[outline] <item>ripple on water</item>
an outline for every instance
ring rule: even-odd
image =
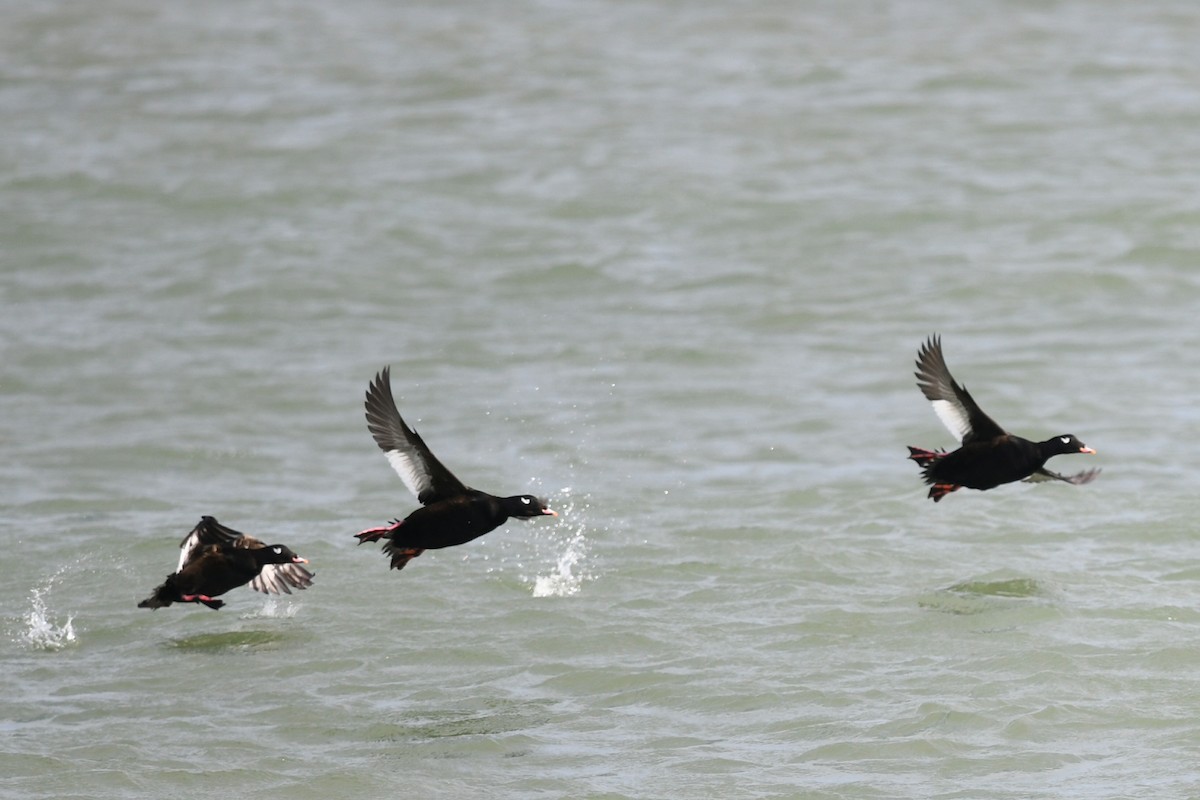
[[[1037,601],[1048,602],[1054,594],[1046,584],[1036,579],[1027,577],[982,577],[962,581],[920,597],[917,602],[921,608],[946,613],[962,615],[973,615],[1023,605],[1021,601]]]
[[[169,640],[164,646],[187,651],[214,652],[232,651],[237,652],[246,652],[280,648],[290,637],[285,632],[270,630],[242,630],[200,634]]]

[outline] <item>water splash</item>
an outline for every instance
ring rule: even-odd
[[[74,644],[78,640],[73,625],[74,615],[68,615],[64,623],[58,624],[48,608],[47,597],[55,584],[59,580],[66,568],[65,566],[30,592],[30,610],[23,618],[24,626],[18,640],[33,649],[55,651]]]
[[[593,578],[586,566],[591,544],[586,535],[586,502],[577,502],[572,498],[570,487],[564,487],[557,495],[563,499],[552,504],[561,514],[546,533],[546,539],[538,543],[538,561],[549,560],[548,569],[545,573],[534,575],[532,579],[523,575],[523,580],[532,583],[532,596],[537,597],[563,597],[578,594],[584,582]],[[544,554],[547,549],[551,551],[547,560]]]
[[[532,593],[533,597],[568,596],[578,593],[586,575],[575,571],[588,553],[588,544],[581,529],[568,541],[566,547],[559,556],[554,568],[549,574],[536,576]]]
[[[241,614],[240,619],[274,618],[294,618],[298,612],[302,604],[298,602],[294,602],[268,595],[263,606],[257,611]]]
[[[560,514],[557,518],[539,517],[526,523],[531,526],[526,538],[518,541],[515,537],[497,536],[485,537],[462,552],[462,561],[482,561],[488,564],[485,571],[490,575],[505,575],[515,569],[520,582],[528,585],[534,597],[565,596],[577,594],[584,584],[596,577],[588,566],[590,555],[589,527],[586,514],[590,506],[586,498],[575,499],[569,486],[555,492],[538,494],[544,496],[549,495],[549,505]],[[539,483],[535,478],[530,480],[535,486]]]

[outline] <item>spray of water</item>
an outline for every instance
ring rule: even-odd
[[[579,571],[588,551],[587,541],[582,531],[578,531],[567,542],[565,547],[559,555],[553,568],[546,574],[534,576],[533,597],[568,596],[578,593],[585,578],[584,572]]]
[[[240,619],[275,618],[285,618],[289,619],[295,617],[301,607],[301,603],[272,596],[268,596],[259,610],[242,614]]]
[[[522,576],[523,580],[532,584],[532,596],[537,597],[561,597],[575,595],[580,591],[584,583],[593,577],[588,568],[589,542],[586,533],[586,503],[576,501],[572,496],[571,489],[567,487],[557,493],[555,501],[551,505],[561,512],[554,525],[549,527],[542,540],[538,542],[538,573],[532,576]]]
[[[48,599],[53,588],[70,565],[59,570],[30,591],[30,606],[22,621],[23,625],[17,639],[21,643],[32,649],[43,650],[59,650],[72,645],[77,641],[76,633],[73,625],[74,616],[69,614],[64,622],[60,623],[49,608]]]

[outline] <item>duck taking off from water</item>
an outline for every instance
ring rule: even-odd
[[[1077,453],[1094,454],[1094,450],[1070,434],[1062,434],[1040,442],[1032,441],[1007,432],[983,412],[967,391],[954,380],[945,363],[939,337],[933,334],[919,349],[916,365],[917,384],[942,421],[961,443],[959,448],[949,452],[942,450],[933,451],[909,446],[910,456],[921,468],[924,481],[931,486],[928,496],[936,502],[962,487],[985,490],[1010,482],[1021,480],[1036,482],[1054,480],[1079,485],[1093,481],[1101,470],[1092,469],[1072,475],[1063,475],[1045,468],[1046,461],[1056,455]]]
[[[387,539],[382,551],[390,558],[391,569],[400,569],[427,549],[437,549],[463,544],[486,534],[512,518],[524,519],[547,515],[558,516],[542,499],[527,494],[505,497],[496,496],[466,486],[437,459],[417,433],[405,423],[398,411],[390,386],[390,370],[386,366],[369,385],[364,403],[368,428],[376,442],[404,483],[422,505],[407,516],[388,525],[370,528],[356,534],[360,543]]]
[[[183,602],[201,603],[215,610],[225,603],[214,598],[247,583],[256,591],[277,594],[291,594],[291,588],[306,589],[312,584],[313,573],[299,565],[309,563],[284,545],[269,545],[222,525],[213,516],[203,516],[198,524],[180,543],[181,551],[177,568],[139,607],[155,609]]]

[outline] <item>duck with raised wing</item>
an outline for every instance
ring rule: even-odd
[[[1062,434],[1040,442],[1031,441],[1007,432],[983,412],[967,391],[954,380],[946,365],[939,336],[933,335],[920,347],[916,364],[917,385],[942,421],[962,444],[958,449],[948,452],[941,450],[933,451],[909,446],[910,456],[921,468],[924,481],[931,486],[928,496],[936,502],[962,487],[984,490],[1019,480],[1034,482],[1053,480],[1079,485],[1093,481],[1101,470],[1092,469],[1072,475],[1063,475],[1045,468],[1048,459],[1057,455],[1077,453],[1094,454],[1094,450],[1070,434]]]
[[[176,603],[189,602],[201,603],[215,610],[223,606],[224,602],[215,598],[233,589],[248,583],[253,590],[270,594],[291,593],[291,588],[304,589],[311,585],[313,574],[300,565],[309,563],[284,545],[267,545],[259,540],[222,525],[213,516],[203,516],[198,524],[180,543],[181,552],[176,570],[138,607],[155,609]]]
[[[355,534],[361,543],[387,539],[382,551],[391,558],[391,569],[400,569],[427,549],[437,549],[464,544],[488,533],[512,518],[524,519],[547,515],[558,516],[542,499],[529,494],[501,497],[467,487],[438,460],[417,433],[405,423],[398,411],[390,386],[390,369],[385,367],[368,386],[365,402],[366,418],[370,433],[406,486],[422,505],[407,516],[388,525],[370,528]]]

